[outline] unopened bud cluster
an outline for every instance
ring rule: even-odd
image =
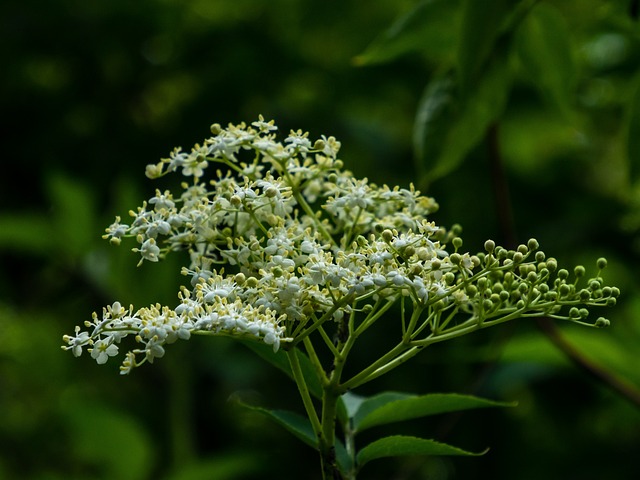
[[[261,118],[250,125],[211,125],[212,136],[186,153],[176,148],[169,157],[146,168],[147,177],[156,178],[175,172],[187,177],[180,192],[160,191],[131,214],[131,221],[123,224],[118,216],[104,237],[117,245],[126,237],[135,239],[140,260],[155,262],[175,251],[189,251],[188,263],[181,272],[190,278],[190,286],[181,289],[176,307],[154,305],[136,310],[116,302],[85,323],[86,331],[77,326],[74,335],[64,336],[65,347],[78,357],[85,346],[100,365],[118,353],[123,338],[130,336],[134,341],[120,369],[123,374],[142,363],[164,356],[165,345],[198,334],[230,335],[256,339],[277,348],[293,344],[325,325],[351,320],[351,334],[358,334],[371,326],[391,304],[400,299],[406,307],[395,328],[407,345],[447,338],[456,333],[516,318],[542,315],[600,327],[609,323],[603,318],[589,323],[587,307],[615,304],[618,289],[605,286],[599,274],[587,281],[583,267],[576,267],[573,277],[540,251],[534,239],[510,252],[487,240],[484,253],[474,255],[462,252],[459,226],[446,231],[427,219],[438,207],[435,201],[412,188],[378,186],[352,175],[337,157],[340,145],[332,136],[310,141],[307,133],[293,131],[281,142],[276,139],[276,125]]]

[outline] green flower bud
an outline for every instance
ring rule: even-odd
[[[558,278],[565,280],[568,278],[569,274],[569,272],[565,269],[560,269],[557,274]]]
[[[515,252],[513,255],[513,262],[516,263],[520,263],[523,261],[524,257],[524,255],[520,252]]]
[[[313,149],[316,150],[323,151],[326,145],[324,141],[320,139],[319,139],[317,140],[316,140],[313,146]]]
[[[499,294],[499,298],[501,302],[505,302],[509,300],[510,296],[509,292],[505,290],[502,290]]]
[[[486,310],[491,310],[493,307],[493,303],[490,299],[487,299],[483,300],[483,308]]]
[[[585,275],[586,271],[585,267],[581,265],[579,265],[574,268],[574,273],[577,278],[583,277]]]
[[[461,261],[462,258],[460,254],[456,253],[452,253],[449,257],[453,265],[459,265]]]
[[[542,251],[537,251],[535,255],[535,258],[537,262],[543,262],[545,259],[545,253]]]
[[[447,272],[443,277],[445,284],[450,285],[454,283],[455,279],[455,275],[451,272]]]
[[[524,255],[528,253],[529,250],[527,246],[522,244],[517,247],[517,252],[518,252]]]
[[[585,308],[580,308],[579,310],[580,318],[584,320],[585,319],[588,317],[589,313],[589,311]]]
[[[548,268],[550,272],[553,272],[557,270],[557,261],[553,258],[549,258],[546,262]]]
[[[608,307],[612,307],[616,305],[617,301],[617,300],[615,297],[611,297],[606,300],[606,306]]]
[[[465,289],[466,293],[469,297],[474,297],[477,295],[478,291],[477,287],[474,285],[470,284],[469,283]]]
[[[527,278],[526,276],[528,282],[535,283],[539,278],[538,279],[538,274],[535,272],[531,272],[531,271],[527,274]]]
[[[436,271],[440,269],[441,267],[441,261],[438,259],[434,259],[431,263],[431,269],[434,271]]]
[[[572,319],[577,319],[581,317],[580,312],[578,308],[576,307],[572,307],[569,311],[569,317]]]
[[[610,325],[610,321],[607,319],[603,317],[600,317],[596,320],[595,325],[595,326],[600,328],[607,327]]]
[[[408,245],[404,250],[404,252],[403,252],[405,257],[410,257],[414,255],[416,251],[414,247],[412,245]]]
[[[538,241],[534,238],[530,238],[527,243],[527,246],[529,250],[533,251],[538,249],[539,248],[539,244]]]
[[[602,290],[602,295],[606,297],[607,297],[611,296],[612,292],[612,288],[607,286],[605,286]]]
[[[241,272],[237,274],[236,274],[234,278],[234,280],[238,285],[242,286],[246,281],[246,276]]]
[[[456,250],[462,247],[463,243],[462,239],[460,237],[456,237],[452,239],[452,244]]]
[[[607,262],[606,258],[602,257],[597,260],[597,265],[598,269],[602,270],[607,267]]]
[[[565,297],[565,296],[569,295],[569,294],[571,290],[568,284],[561,284],[558,290],[561,296]]]
[[[579,296],[581,301],[586,301],[591,297],[591,293],[589,290],[585,289],[581,289],[579,292]]]
[[[484,244],[485,251],[492,254],[495,249],[495,242],[492,240],[487,240]]]
[[[246,279],[246,286],[249,288],[256,288],[259,284],[259,282],[257,278],[255,277],[250,277]]]
[[[213,135],[219,135],[222,131],[221,125],[217,123],[215,123],[210,126],[210,130]]]
[[[519,309],[523,309],[525,306],[526,305],[524,300],[521,299],[520,301],[519,299],[516,305],[516,308]]]
[[[384,241],[386,242],[390,242],[393,238],[393,234],[391,230],[387,229],[385,229],[382,233],[381,235]]]

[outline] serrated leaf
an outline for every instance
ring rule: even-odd
[[[465,410],[492,407],[501,407],[514,406],[514,403],[498,402],[473,396],[456,394],[428,394],[428,395],[408,397],[389,402],[382,405],[359,418],[357,425],[359,431],[376,426],[396,422],[408,420],[432,415]]]
[[[466,451],[459,448],[432,440],[415,437],[398,435],[394,436],[385,437],[371,443],[360,450],[357,455],[357,463],[359,468],[373,460],[386,457],[414,455],[457,456],[478,456],[484,454],[487,450],[477,453]]]
[[[561,13],[553,6],[547,3],[541,3],[536,6],[522,23],[519,28],[516,37],[517,50],[520,61],[526,72],[528,78],[533,81],[546,97],[566,113],[570,111],[575,74],[575,66],[568,27]]]
[[[477,81],[500,33],[502,26],[509,14],[514,3],[512,0],[496,0],[492,2],[485,2],[474,0],[465,0],[462,6],[462,15],[457,55],[459,78],[462,91],[466,93]]]
[[[418,51],[437,61],[452,57],[455,45],[459,19],[459,0],[423,0],[416,4],[414,8],[398,17],[389,28],[385,31],[368,46],[363,53],[354,58],[353,63],[359,66],[379,64],[390,61],[408,53]]]
[[[272,347],[263,343],[247,339],[239,339],[240,342],[264,359],[286,374],[291,378],[293,377],[287,354],[282,348],[274,353]],[[318,398],[322,398],[322,389],[320,380],[317,375],[316,371],[307,355],[298,349],[296,349],[296,354],[300,363],[300,366],[311,394]]]
[[[414,397],[415,395],[399,392],[383,392],[368,398],[362,401],[358,408],[352,416],[353,420],[353,428],[357,431],[362,420],[375,411],[391,402]]]

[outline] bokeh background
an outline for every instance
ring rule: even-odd
[[[468,22],[466,1],[356,0],[109,0],[4,0],[0,5],[0,129],[3,138],[0,205],[0,479],[210,479],[319,478],[316,454],[259,414],[241,409],[232,399],[239,394],[268,406],[302,410],[295,389],[282,374],[240,345],[224,339],[196,339],[170,346],[165,358],[126,377],[118,376],[118,361],[99,367],[86,355],[79,360],[60,350],[62,336],[116,298],[124,304],[174,303],[180,282],[180,257],[136,268],[137,259],[127,246],[113,247],[100,238],[104,227],[168,184],[147,181],[143,168],[178,146],[188,147],[208,136],[210,123],[253,121],[260,114],[275,119],[282,132],[302,128],[313,136],[335,135],[343,144],[341,156],[349,169],[378,183],[407,185],[412,181],[442,205],[434,220],[441,225],[462,224],[466,249],[479,252],[488,237],[504,243],[536,236],[545,251],[570,267],[581,262],[593,273],[597,256],[610,259],[605,278],[624,292],[616,308],[603,313],[612,321],[611,329],[594,331],[567,325],[560,332],[581,357],[624,384],[632,396],[620,394],[572,362],[531,322],[520,322],[441,345],[357,393],[371,394],[384,390],[472,393],[519,403],[519,407],[435,418],[399,426],[393,431],[442,440],[469,450],[492,449],[482,458],[408,458],[378,461],[362,470],[363,478],[430,479],[635,479],[640,473],[640,405],[631,398],[640,390],[640,201],[638,175],[640,168],[640,26],[637,1],[584,0],[496,2],[531,7],[536,13],[510,40],[506,63],[511,76],[503,107],[488,123],[477,122],[457,103],[447,118],[472,118],[445,132],[435,141],[428,122],[434,83],[456,67]],[[443,161],[437,146],[466,145],[458,157]],[[417,138],[427,138],[433,156],[415,147]],[[495,158],[501,158],[505,182],[495,170]],[[506,195],[497,193],[496,184],[509,186]],[[478,58],[492,56],[479,45]],[[499,81],[488,90],[500,93]]]

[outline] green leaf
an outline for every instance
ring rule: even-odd
[[[90,189],[85,185],[61,174],[53,174],[48,177],[48,189],[52,202],[54,223],[56,231],[57,244],[61,250],[73,257],[86,253],[90,248],[94,240],[98,237],[94,219],[96,210],[93,195]]]
[[[407,397],[388,402],[360,417],[356,426],[359,431],[380,425],[413,419],[431,415],[479,408],[515,406],[515,403],[498,402],[472,396],[456,394],[427,394],[429,395]]]
[[[561,13],[553,6],[547,3],[540,3],[532,10],[519,27],[516,36],[517,51],[520,61],[526,72],[527,78],[534,82],[546,98],[566,113],[570,112],[575,76],[575,66],[568,27]]]
[[[411,398],[415,396],[411,394],[398,392],[384,392],[365,399],[361,402],[357,409],[351,416],[353,420],[352,428],[358,431],[361,421],[373,412],[386,405],[392,402],[404,399]]]
[[[241,478],[247,478],[251,475],[257,476],[262,468],[262,462],[269,460],[266,457],[262,458],[254,453],[216,452],[215,457],[198,461],[198,462],[180,466],[180,468],[168,476],[166,480],[208,480],[212,479],[221,480],[235,480]]]
[[[291,433],[306,444],[316,449],[318,448],[317,444],[317,440],[310,422],[307,418],[293,412],[285,410],[273,410],[248,404],[237,399],[237,402],[244,407],[256,412],[258,412],[270,418],[282,426]]]
[[[462,15],[457,56],[460,85],[463,92],[467,92],[478,80],[485,64],[491,53],[497,38],[514,2],[510,0],[495,0],[491,2],[486,2],[474,0],[465,0],[462,7]]]
[[[414,126],[413,141],[418,170],[422,172],[421,184],[431,182],[448,174],[457,168],[473,148],[484,138],[487,128],[503,114],[512,80],[506,52],[494,59],[481,77],[473,92],[463,100],[458,97],[456,86],[450,73],[431,81],[419,103]]]
[[[286,374],[291,378],[293,377],[287,354],[282,348],[274,353],[272,347],[261,342],[248,339],[237,339],[243,344],[264,359]],[[299,360],[301,368],[311,394],[318,398],[322,398],[322,388],[320,380],[317,375],[315,368],[306,354],[298,349],[295,350]]]
[[[306,444],[317,450],[318,449],[317,440],[310,422],[307,418],[300,415],[294,412],[283,410],[272,410],[257,406],[250,405],[239,400],[237,400],[239,404],[249,409],[263,414],[270,418],[283,427]],[[342,472],[346,472],[352,469],[352,461],[342,441],[336,440],[335,446],[336,458],[337,463]]]
[[[140,480],[149,478],[156,459],[151,440],[146,432],[136,420],[111,407],[105,405],[84,403],[72,400],[63,407],[64,424],[68,430],[68,437],[71,441],[71,451],[67,454],[79,465],[99,465],[104,478],[116,478],[126,480]]]
[[[483,455],[487,450],[477,453],[469,452],[453,446],[432,440],[415,437],[398,435],[394,436],[385,437],[371,443],[360,450],[357,455],[357,464],[360,467],[373,460],[380,458],[395,456],[418,455],[434,455],[441,456],[446,455],[469,456],[476,456]]]
[[[8,250],[17,251],[32,254],[45,254],[51,251],[57,244],[49,219],[42,215],[29,213],[21,215],[9,214],[0,216],[0,248]]]
[[[640,75],[635,82],[635,90],[628,107],[627,150],[631,183],[635,183],[640,178]]]
[[[425,53],[427,57],[439,62],[452,60],[459,20],[459,0],[422,0],[416,4],[414,8],[398,17],[389,28],[385,31],[368,46],[363,53],[354,58],[354,64],[360,66],[379,64],[390,61],[408,53],[418,51]]]

